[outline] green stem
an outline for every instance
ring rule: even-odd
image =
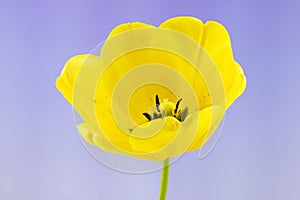
[[[168,184],[169,170],[169,166],[170,162],[169,158],[168,158],[164,160],[163,163],[162,169],[161,180],[160,193],[159,200],[165,200],[167,195]]]

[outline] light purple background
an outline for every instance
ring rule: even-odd
[[[205,21],[210,19],[219,21],[227,27],[231,35],[234,54],[243,67],[248,78],[247,90],[230,109],[227,114],[226,122],[222,136],[212,153],[205,160],[199,160],[196,152],[187,154],[171,167],[168,200],[284,200],[300,200],[300,130],[299,126],[300,100],[299,90],[300,62],[300,42],[299,9],[300,5],[299,1],[221,0],[199,0],[103,1],[80,0],[64,1],[10,1],[0,2],[0,45],[1,53],[0,92],[1,123],[0,156],[0,200],[7,200],[97,200],[101,199],[148,200],[158,199],[160,173],[137,175],[122,174],[101,165],[87,153],[81,144],[74,126],[71,107],[56,89],[54,83],[67,59],[74,55],[88,52],[106,37],[110,30],[117,24],[138,20],[158,25],[167,18],[179,15],[193,15]]]

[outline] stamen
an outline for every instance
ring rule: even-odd
[[[160,104],[159,98],[157,94],[156,95],[156,107],[158,112],[160,112],[159,106]]]
[[[150,114],[146,112],[142,113],[147,119],[149,121],[150,121],[161,118],[162,119],[165,117],[171,116],[177,119],[178,121],[183,122],[186,118],[188,114],[188,107],[182,110],[180,104],[182,100],[182,98],[179,98],[174,107],[174,103],[170,102],[166,99],[164,99],[164,101],[161,105],[160,102],[159,97],[156,93],[155,98],[156,108],[157,110]],[[130,133],[132,130],[133,129],[129,129]]]
[[[176,107],[174,111],[175,115],[177,113],[179,105],[182,100],[182,98],[181,98],[177,101],[176,106]]]
[[[188,107],[186,107],[181,113],[181,115],[179,119],[179,121],[182,121],[180,122],[184,121],[188,113]]]
[[[143,113],[143,114],[150,122],[152,119],[151,115],[147,113]]]

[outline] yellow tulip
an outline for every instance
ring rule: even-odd
[[[230,106],[243,92],[246,86],[246,80],[242,68],[234,59],[231,47],[230,38],[226,30],[220,23],[209,21],[203,24],[201,20],[191,17],[176,17],[167,20],[158,27],[138,22],[122,24],[113,29],[104,44],[99,55],[87,54],[74,56],[66,64],[56,82],[57,88],[82,117],[84,123],[78,124],[78,131],[86,141],[108,152],[125,155],[142,159],[160,161],[201,148],[217,128],[225,112]]]

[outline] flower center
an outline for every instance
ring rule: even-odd
[[[158,95],[155,96],[156,107],[157,113],[155,110],[152,114],[152,115],[148,113],[143,113],[143,114],[148,120],[149,121],[160,118],[171,116],[175,118],[181,122],[184,121],[188,113],[188,107],[187,107],[182,110],[180,104],[182,100],[182,98],[178,99],[178,100],[176,104],[170,101],[167,100],[169,99],[164,99],[164,100],[161,104]]]

